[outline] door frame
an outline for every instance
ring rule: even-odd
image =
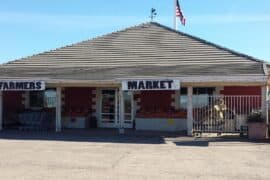
[[[131,93],[131,113],[130,111],[131,118],[130,120],[126,120],[125,117],[125,107],[124,110],[124,119],[122,123],[122,126],[125,128],[133,128],[134,120],[134,109],[135,111],[134,106],[135,108],[134,103],[134,95],[133,91],[126,91],[127,93]],[[131,123],[126,123],[124,122],[128,121]],[[123,97],[124,99],[124,96]]]
[[[117,105],[118,99],[118,89],[116,88],[102,88],[98,89],[98,105],[99,109],[98,116],[98,127],[103,128],[117,128],[118,126],[117,118],[118,114],[118,107],[117,109],[118,103]],[[107,124],[102,122],[102,101],[103,97],[102,92],[104,90],[114,90],[115,94],[115,98],[114,107],[115,108],[114,115],[114,123],[107,123]]]
[[[119,88],[99,88],[98,90],[97,88],[98,102],[98,127],[101,128],[120,128],[120,114],[119,107],[120,109],[119,92]],[[114,90],[115,92],[115,106],[114,123],[107,123],[109,124],[102,123],[102,97],[103,99],[102,91],[105,90]],[[121,125],[124,128],[133,128],[134,116],[135,112],[134,111],[135,104],[134,106],[134,94],[133,92],[129,92],[131,93],[131,118],[130,123],[125,123],[126,120],[124,119]],[[124,114],[125,112],[125,108],[123,112]],[[125,117],[125,113],[124,116]]]

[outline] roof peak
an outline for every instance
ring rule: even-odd
[[[192,35],[181,31],[176,30],[168,26],[166,26],[157,22],[149,22],[144,24],[149,24],[156,25],[158,26],[166,29],[179,34],[182,35],[189,37],[195,40],[197,40],[201,42],[209,45],[214,46],[219,49],[227,51],[235,55],[244,57],[257,62],[267,63],[265,61],[254,57],[246,54],[244,53],[239,52],[215,43],[208,41],[197,36]],[[141,25],[143,25],[142,23]]]
[[[37,56],[46,54],[51,53],[55,51],[74,46],[87,42],[89,42],[93,41],[112,36],[113,35],[118,34],[132,30],[136,29],[137,28],[155,26],[177,34],[192,39],[201,43],[204,44],[211,46],[231,54],[234,55],[242,57],[252,61],[263,63],[265,63],[265,61],[257,59],[257,58],[244,54],[216,44],[192,35],[176,30],[172,28],[159,23],[158,22],[150,21],[151,22],[146,22],[142,23],[119,30],[99,36],[97,36],[93,38],[78,42],[74,43],[61,47],[51,50],[36,54],[19,59],[7,62],[7,63],[4,64],[11,64],[18,61],[22,61],[28,58],[31,58]]]

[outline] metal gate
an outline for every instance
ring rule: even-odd
[[[261,110],[261,96],[252,95],[244,96],[235,96],[213,95],[193,95],[193,132],[223,133],[238,133],[245,132],[247,128],[246,124],[248,115],[255,110]]]

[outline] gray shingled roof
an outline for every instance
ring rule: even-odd
[[[163,76],[166,77],[177,77],[191,75],[264,75],[264,62],[256,59],[219,46],[198,38],[172,29],[154,22],[150,22],[129,28],[93,39],[57,49],[6,63],[0,66],[0,79],[7,78],[24,78],[41,77],[51,79],[64,79],[95,80],[110,80],[118,78],[147,77]]]

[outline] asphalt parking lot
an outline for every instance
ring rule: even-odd
[[[207,139],[203,138],[179,137],[175,136],[171,137],[159,136],[126,136],[122,135],[109,137],[105,136],[82,136],[46,134],[16,133],[18,134],[2,132],[0,136],[0,179],[7,180],[37,180],[60,179],[70,180],[77,179],[147,179],[236,179],[270,179],[270,142],[250,142],[245,139],[232,139],[214,138]]]

